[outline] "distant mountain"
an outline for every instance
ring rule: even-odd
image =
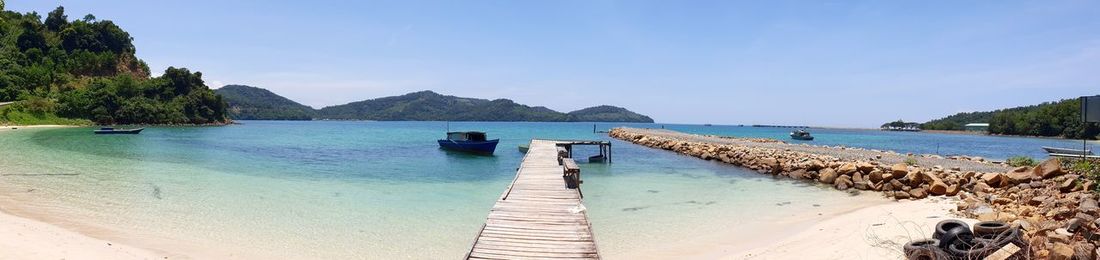
[[[439,94],[431,91],[421,91],[398,96],[385,97],[326,107],[318,110],[305,106],[261,88],[239,85],[227,85],[215,91],[229,104],[229,114],[233,119],[250,120],[303,120],[320,119],[398,121],[528,121],[551,122],[637,122],[653,123],[652,118],[618,107],[605,105],[587,108],[567,113],[563,113],[544,107],[519,104],[507,99],[497,99],[493,100],[459,97]]]
[[[460,97],[444,95],[429,91],[421,91],[398,96],[386,97],[350,103],[343,105],[326,107],[319,110],[319,117],[331,119],[351,119],[393,121],[413,120],[424,121],[536,121],[553,122],[576,121],[633,122],[654,122],[651,118],[618,107],[602,106],[584,109],[566,114],[539,106],[534,107],[516,103],[507,99],[498,99],[492,100]]]
[[[240,85],[228,85],[215,90],[215,93],[221,95],[228,104],[228,113],[231,119],[250,120],[311,120],[315,116],[316,112],[313,108],[303,105],[264,89],[255,87]]]
[[[600,105],[602,106],[591,107],[567,113],[571,121],[598,122],[642,122],[651,123],[655,121],[647,116],[630,111],[624,108],[606,105]]]

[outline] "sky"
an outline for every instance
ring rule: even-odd
[[[1100,93],[1100,1],[473,1],[207,1],[87,0],[73,1],[7,0],[6,10],[45,13],[62,4],[71,20],[88,14],[117,23],[133,37],[139,55],[157,75],[170,65],[202,72],[208,86],[239,84],[261,87],[315,108],[423,90],[464,97],[512,99],[519,103],[566,112],[600,104],[622,106],[664,123],[773,124],[871,128],[896,119],[922,122],[960,112],[993,110]]]

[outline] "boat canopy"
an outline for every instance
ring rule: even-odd
[[[447,132],[447,140],[458,141],[487,141],[486,133],[482,132]]]

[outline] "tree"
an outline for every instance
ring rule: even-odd
[[[22,51],[26,51],[30,49],[35,49],[46,50],[48,46],[45,37],[36,23],[25,21],[21,24],[22,32],[17,39],[17,47]]]
[[[45,21],[46,28],[54,32],[58,32],[64,27],[68,24],[67,16],[64,14],[64,10],[63,6],[59,6],[53,11],[49,12],[46,20]]]

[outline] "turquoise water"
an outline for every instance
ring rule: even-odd
[[[874,195],[858,196],[800,182],[774,178],[737,168],[609,139],[604,134],[593,134],[591,123],[513,123],[451,122],[450,130],[483,130],[502,141],[494,157],[474,156],[440,150],[435,143],[447,127],[441,122],[285,122],[247,121],[240,125],[221,127],[152,127],[137,135],[95,136],[89,128],[27,129],[0,132],[0,201],[6,210],[125,243],[201,258],[452,259],[464,254],[494,202],[512,178],[522,156],[515,147],[534,138],[612,140],[613,164],[583,164],[585,200],[601,251],[609,259],[631,259],[683,243],[716,244],[708,238],[737,239],[739,234],[751,238],[786,218],[806,218],[883,201]],[[993,158],[1006,152],[998,149],[1051,140],[938,135],[916,135],[924,144],[944,142],[961,151],[971,144],[975,153]],[[907,149],[927,149],[920,144],[894,140],[896,133],[815,130],[821,143],[842,142],[850,146],[885,146],[903,153]],[[783,129],[668,125],[673,129],[699,133],[782,138]],[[636,127],[660,127],[652,124],[625,124]],[[624,124],[599,124],[600,130]],[[598,153],[594,147],[578,153]]]
[[[1046,146],[1082,149],[1082,140],[1067,140],[1063,139],[954,134],[919,132],[906,132],[848,129],[809,129],[816,140],[811,141],[790,140],[789,133],[795,129],[742,126],[722,126],[680,125],[670,124],[662,126],[668,129],[691,133],[779,139],[792,143],[804,143],[835,146],[839,145],[884,150],[890,150],[902,153],[981,156],[987,158],[1001,160],[1014,156],[1026,156],[1039,159],[1046,158],[1046,152],[1040,148]],[[1095,150],[1096,140],[1088,143],[1089,149]]]

